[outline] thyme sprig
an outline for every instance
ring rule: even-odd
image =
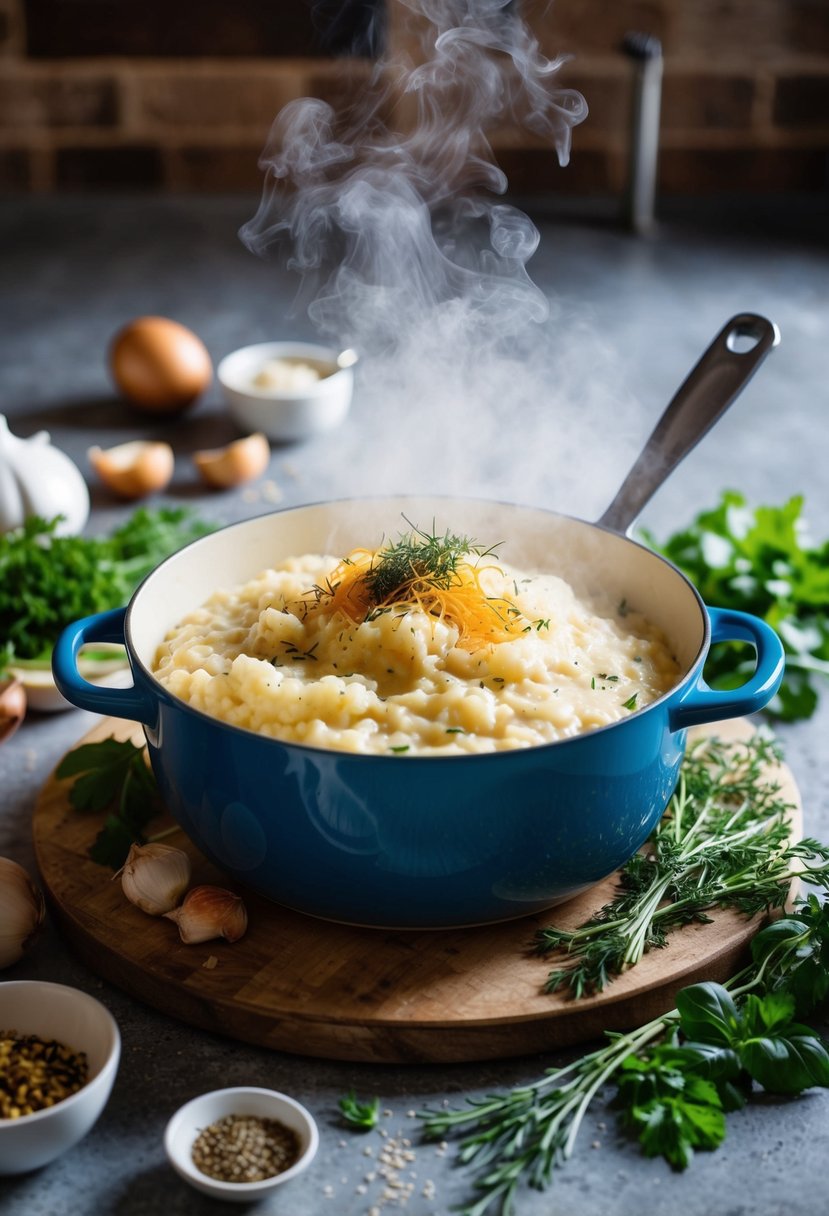
[[[769,769],[780,762],[779,746],[769,737],[759,732],[746,741],[731,742],[706,737],[689,746],[675,794],[643,851],[637,854],[621,869],[619,893],[589,920],[573,931],[547,927],[538,931],[533,948],[539,953],[561,952],[567,957],[549,973],[545,987],[550,992],[565,990],[576,999],[603,990],[617,975],[637,962],[648,950],[667,946],[669,932],[685,924],[710,920],[705,911],[715,907],[732,907],[749,916],[784,905],[791,880],[807,864],[816,865],[812,881],[824,883],[829,872],[829,848],[809,838],[793,845],[789,841],[791,806],[782,798],[779,784],[769,780]]]
[[[759,933],[752,942],[752,964],[724,985],[703,982],[679,991],[676,1008],[627,1034],[606,1032],[606,1044],[562,1067],[549,1069],[532,1084],[469,1102],[463,1108],[420,1111],[425,1137],[441,1139],[460,1135],[459,1162],[474,1170],[476,1197],[458,1210],[464,1216],[513,1216],[517,1192],[525,1183],[543,1190],[571,1156],[587,1110],[608,1084],[615,1083],[620,1125],[637,1137],[646,1156],[663,1155],[675,1169],[685,1169],[696,1149],[715,1150],[725,1137],[727,1113],[744,1105],[757,1084],[770,1093],[792,1094],[814,1085],[829,1086],[829,1052],[817,1033],[792,1019],[806,1014],[829,993],[829,904],[810,896],[792,917],[776,921]]]

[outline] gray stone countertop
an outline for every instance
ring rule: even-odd
[[[726,319],[741,310],[765,313],[779,324],[784,339],[731,411],[652,500],[642,519],[661,536],[684,523],[728,485],[766,503],[803,492],[815,538],[829,536],[829,479],[826,474],[829,270],[816,207],[737,207],[722,214],[693,205],[680,210],[650,241],[636,240],[608,224],[537,209],[542,244],[529,269],[555,307],[546,332],[554,378],[511,409],[510,426],[487,430],[481,445],[468,404],[444,415],[433,402],[415,413],[404,392],[381,401],[356,394],[353,412],[341,430],[303,444],[273,449],[266,490],[206,495],[199,489],[187,453],[235,437],[215,383],[193,413],[169,423],[149,421],[122,407],[107,380],[104,352],[114,328],[136,314],[172,315],[201,334],[215,359],[240,345],[269,338],[313,336],[305,314],[288,312],[296,285],[287,272],[246,252],[235,234],[254,206],[250,200],[96,198],[0,203],[0,407],[20,435],[43,428],[87,470],[85,449],[143,435],[170,437],[181,459],[167,502],[188,502],[212,519],[229,522],[271,508],[379,489],[473,491],[597,517],[677,384]],[[384,1128],[417,1138],[410,1110],[527,1082],[565,1055],[453,1066],[377,1066],[323,1061],[261,1050],[189,1028],[123,995],[82,966],[48,923],[34,950],[3,979],[49,979],[90,990],[112,1010],[123,1035],[123,1060],[109,1105],[91,1133],[73,1150],[39,1172],[0,1181],[0,1209],[8,1216],[141,1216],[152,1211],[205,1214],[221,1208],[181,1183],[166,1163],[161,1140],[166,1120],[182,1102],[207,1089],[252,1082],[286,1091],[307,1104],[320,1124],[322,1147],[311,1170],[260,1209],[291,1216],[358,1216],[372,1208],[379,1184],[357,1193],[380,1137],[350,1135],[336,1121],[336,1099],[348,1090],[381,1096]],[[615,1132],[612,1113],[600,1102],[586,1120],[575,1153],[546,1195],[522,1190],[515,1209],[523,1216],[578,1211],[582,1216],[802,1214],[826,1210],[829,1094],[815,1090],[794,1101],[760,1100],[729,1120],[728,1139],[717,1153],[699,1154],[685,1175],[673,1174],[663,1161],[647,1161]],[[0,851],[34,872],[29,820],[36,793],[63,752],[93,725],[93,714],[75,710],[53,716],[33,715],[0,753]],[[829,837],[829,798],[825,776],[829,698],[813,719],[780,731],[803,796],[807,831]],[[441,1216],[468,1194],[468,1177],[433,1146],[417,1145],[417,1187],[406,1209],[413,1216]],[[90,529],[103,532],[130,512],[96,487]],[[435,1181],[435,1200],[421,1196],[426,1179]]]

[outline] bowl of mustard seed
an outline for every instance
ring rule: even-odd
[[[113,1017],[99,1001],[76,988],[40,981],[11,981],[0,984],[0,1175],[20,1174],[43,1166],[77,1143],[93,1126],[106,1105],[116,1075],[120,1054],[120,1035]]]
[[[172,1116],[165,1131],[164,1144],[170,1164],[184,1180],[198,1190],[215,1198],[244,1203],[254,1202],[278,1186],[295,1178],[309,1166],[317,1151],[319,1140],[318,1129],[312,1116],[300,1103],[284,1094],[260,1087],[234,1087],[203,1094],[189,1101]]]

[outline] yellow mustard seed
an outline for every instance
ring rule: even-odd
[[[16,1119],[50,1107],[81,1089],[88,1082],[88,1061],[85,1053],[77,1053],[57,1040],[44,1040],[35,1035],[21,1036],[14,1031],[0,1031],[0,1119]]]

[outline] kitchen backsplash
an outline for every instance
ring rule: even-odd
[[[0,190],[38,191],[125,188],[230,191],[259,187],[257,160],[275,113],[291,98],[314,95],[338,104],[364,85],[380,47],[414,47],[413,16],[402,0],[352,0],[304,0],[8,0],[0,0]],[[625,183],[632,65],[619,49],[623,34],[636,29],[661,38],[665,55],[659,175],[662,192],[818,190],[826,187],[829,140],[829,0],[555,0],[520,5],[546,54],[572,53],[558,80],[584,92],[591,114],[574,132],[572,164],[562,170],[549,150],[510,130],[492,132],[499,160],[518,191],[550,190],[583,194],[618,193]]]

